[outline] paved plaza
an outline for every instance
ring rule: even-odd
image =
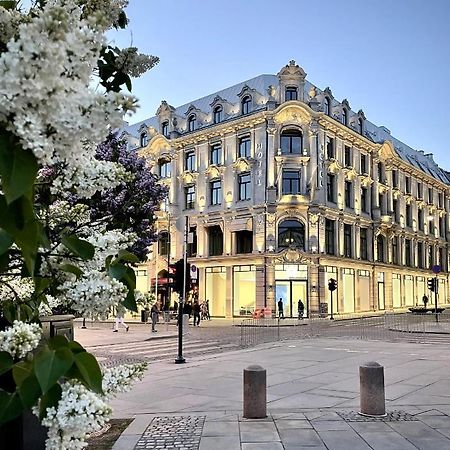
[[[176,366],[171,358],[150,363],[146,377],[129,393],[121,395],[112,403],[117,418],[131,417],[135,419],[115,444],[114,450],[143,449],[257,450],[282,449],[343,449],[397,449],[450,449],[450,347],[444,341],[431,344],[400,342],[365,341],[348,338],[317,338],[275,342],[248,349],[230,351],[217,354],[196,355],[188,358],[186,364]],[[357,414],[359,407],[359,365],[374,360],[385,366],[386,404],[388,415],[385,419],[365,419]],[[252,364],[259,364],[267,370],[267,383],[268,415],[267,419],[249,420],[242,418],[242,370]],[[111,333],[111,339],[130,339],[131,333]],[[111,341],[107,344],[112,350],[115,344]]]

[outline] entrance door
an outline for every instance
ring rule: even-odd
[[[298,310],[297,306],[298,302],[300,298],[305,306],[304,316],[307,317],[309,308],[307,294],[307,281],[287,280],[277,280],[275,285],[276,289],[276,299],[277,315],[278,313],[278,302],[281,297],[283,304],[283,308],[285,317],[298,317]]]

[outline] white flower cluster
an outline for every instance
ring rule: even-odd
[[[128,4],[128,0],[91,0],[87,3],[86,0],[78,0],[78,4],[84,5],[84,12],[83,16],[97,27],[101,27],[105,30],[117,25],[119,17],[123,10]]]
[[[53,314],[52,313],[52,308],[54,308],[58,307],[61,303],[60,299],[58,299],[50,295],[46,295],[46,299],[40,303],[39,308],[39,317],[49,315]]]
[[[21,16],[16,10],[8,10],[1,6],[0,7],[0,42],[5,44],[12,38],[15,33],[20,22]]]
[[[25,301],[31,298],[34,292],[34,284],[32,278],[22,278],[19,273],[17,276],[13,276],[3,277],[0,284],[0,302],[9,300],[12,301]]]
[[[46,444],[46,450],[60,450],[67,449],[76,450],[81,449],[87,446],[85,439],[89,433],[100,430],[109,419],[112,410],[105,402],[103,398],[91,391],[81,384],[73,380],[61,384],[62,396],[58,403],[57,407],[46,408],[47,414],[41,424],[49,428]],[[34,408],[33,411],[38,416],[38,408]]]
[[[102,385],[105,397],[109,399],[118,393],[128,392],[131,388],[133,383],[138,380],[142,380],[143,377],[147,368],[147,363],[132,364],[126,364],[104,370],[103,379],[103,385]]]
[[[139,53],[138,52],[136,47],[130,47],[121,50],[116,62],[117,67],[121,67],[123,72],[127,73],[130,77],[138,77],[150,69],[158,63],[159,59],[153,56]]]
[[[90,270],[85,272],[78,280],[72,281],[66,281],[61,288],[62,293],[60,297],[61,301],[69,305],[81,315],[91,317],[104,317],[112,305],[117,305],[124,300],[127,294],[128,290],[126,286],[120,282],[108,276],[107,273],[95,270]]]
[[[81,184],[80,189],[92,195],[92,185],[96,183],[104,184],[114,179],[115,166],[110,163],[94,161],[94,145],[87,144],[102,142],[107,136],[109,129],[119,127],[122,123],[122,114],[135,103],[134,98],[113,92],[105,94],[94,92],[89,86],[92,74],[96,66],[104,40],[102,33],[82,18],[82,10],[71,0],[51,0],[26,22],[19,25],[16,38],[9,40],[6,51],[0,55],[0,119],[21,140],[23,147],[31,149],[42,164],[50,166],[60,162],[66,169],[68,179],[76,185]],[[59,181],[61,187],[65,186],[64,181]],[[76,176],[82,181],[77,183]]]
[[[73,205],[67,201],[63,200],[58,200],[49,205],[47,221],[49,227],[54,228],[62,224],[67,224],[68,222],[72,222],[79,226],[80,225],[89,223],[90,219],[89,210],[89,206],[80,203]]]
[[[41,329],[39,325],[35,323],[30,324],[15,320],[12,327],[0,332],[0,351],[5,351],[11,354],[15,358],[22,358],[37,347],[41,338]]]

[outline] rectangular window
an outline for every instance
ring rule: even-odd
[[[424,231],[424,212],[422,209],[418,209],[418,227],[419,231]]]
[[[250,137],[246,136],[244,137],[239,138],[238,149],[238,157],[243,158],[249,158],[251,155],[251,142]]]
[[[422,242],[418,242],[417,247],[418,268],[424,268],[423,253],[423,244]]]
[[[350,258],[352,257],[352,226],[349,224],[344,224],[344,256]]]
[[[412,227],[412,209],[411,205],[407,204],[406,207],[406,226],[408,227]]]
[[[368,213],[368,188],[364,187],[362,187],[361,190],[361,210],[366,213]]]
[[[336,202],[335,197],[335,175],[333,174],[328,173],[327,176],[327,200],[334,203]]]
[[[243,230],[235,232],[236,246],[236,253],[239,254],[252,253],[253,249],[253,231]]]
[[[215,180],[210,182],[210,204],[213,205],[217,205],[221,204],[222,198],[221,184],[221,180]]]
[[[215,144],[211,146],[210,153],[210,164],[218,165],[222,164],[222,149],[221,144]]]
[[[360,256],[362,260],[368,260],[368,249],[367,232],[367,228],[360,228]]]
[[[188,171],[194,172],[195,170],[195,152],[194,150],[190,150],[185,153],[185,170]]]
[[[399,257],[398,248],[398,237],[394,237],[392,240],[392,256],[393,264],[399,265],[398,259]]]
[[[428,228],[428,233],[429,235],[433,235],[435,234],[433,218],[429,221]]]
[[[379,162],[377,166],[377,181],[384,183],[385,178],[384,173],[384,167],[383,163]]]
[[[195,187],[196,186],[193,185],[185,187],[185,209],[194,209],[195,207]]]
[[[251,177],[250,173],[244,173],[239,175],[238,179],[239,195],[239,200],[250,200],[251,196]]]
[[[446,236],[446,231],[445,227],[446,219],[445,217],[440,217],[439,220],[439,229],[440,237],[445,238]]]
[[[405,265],[410,267],[411,265],[411,240],[407,239],[405,239]]]
[[[189,231],[187,246],[187,256],[192,257],[196,256],[197,252],[197,232],[196,227],[191,227],[190,226]]]
[[[346,180],[345,183],[345,207],[349,208],[353,208],[352,199],[353,185],[351,181]]]
[[[380,212],[382,215],[385,215],[385,207],[384,196],[383,194],[379,194],[378,199],[379,204]]]
[[[171,162],[169,161],[161,160],[159,164],[159,172],[160,178],[170,178],[171,176]]]
[[[405,179],[405,186],[406,192],[407,194],[411,194],[411,178],[408,176],[406,176]]]
[[[397,188],[398,186],[398,172],[397,170],[393,170],[392,173],[392,184],[393,188]]]
[[[285,101],[296,100],[297,100],[298,91],[296,87],[286,87],[285,94]]]
[[[423,197],[423,185],[421,183],[417,183],[417,197],[420,199],[424,198]]]
[[[209,254],[209,256],[217,256],[223,254],[223,233],[220,226],[214,226],[208,227]]]
[[[335,221],[330,219],[326,219],[325,222],[325,251],[327,254],[334,255],[335,253]]]
[[[360,161],[360,170],[362,174],[367,174],[367,155],[363,154],[361,154]]]
[[[428,202],[429,204],[433,204],[433,190],[434,189],[430,188],[428,190]]]
[[[397,223],[401,222],[400,221],[400,214],[398,201],[397,199],[393,199],[393,205],[394,221]]]
[[[327,136],[326,139],[326,150],[327,156],[326,154],[327,159],[333,159],[335,158],[334,139],[332,138]]]
[[[300,171],[283,170],[282,179],[282,195],[293,194],[300,194]]]
[[[439,208],[442,208],[443,206],[443,193],[438,193],[438,204]]]
[[[346,167],[352,167],[353,165],[352,158],[351,147],[349,146],[345,146],[344,149],[344,163]]]

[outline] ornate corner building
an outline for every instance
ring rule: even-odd
[[[258,307],[274,308],[281,297],[286,316],[296,316],[299,298],[305,305],[305,315],[326,310],[346,314],[407,308],[422,303],[422,296],[432,296],[427,287],[427,277],[433,276],[430,267],[440,265],[438,304],[448,304],[448,261],[450,174],[437,166],[431,155],[412,149],[392,136],[387,128],[370,123],[361,110],[355,113],[347,100],[337,101],[329,88],[322,90],[308,82],[304,70],[292,61],[276,75],[262,75],[177,108],[163,101],[154,117],[122,129],[131,151],[138,151],[169,189],[169,202],[158,216],[159,242],[154,244],[147,266],[141,273],[147,274],[146,287],[158,291],[161,302],[167,301],[168,264],[182,257],[186,220],[189,233],[187,248],[189,262],[195,266],[198,283],[195,288],[201,301],[209,299],[211,315],[219,317],[245,316]],[[338,281],[332,304],[327,282],[332,278]]]

